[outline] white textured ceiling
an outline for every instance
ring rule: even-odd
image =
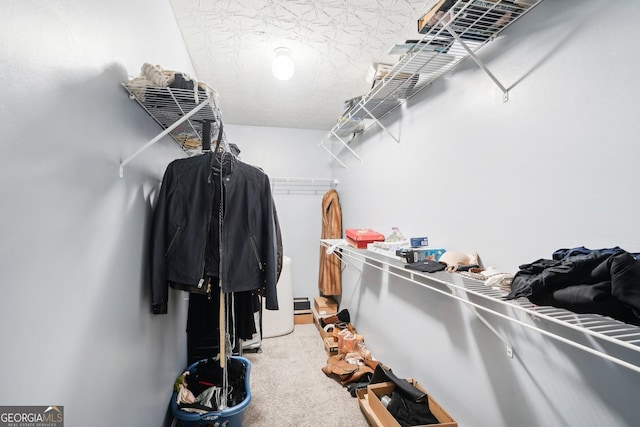
[[[342,111],[343,101],[366,93],[371,86],[364,78],[372,62],[396,62],[397,56],[387,56],[388,50],[395,44],[418,38],[417,21],[429,0],[205,0],[170,0],[199,79],[214,87],[219,93],[219,103],[225,122],[233,124],[330,130]],[[271,65],[276,47],[288,47],[297,68],[290,81],[279,81],[272,74]]]

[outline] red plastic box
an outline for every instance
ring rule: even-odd
[[[385,236],[371,229],[346,229],[345,232],[347,238],[346,240],[350,245],[360,249],[366,249],[368,244],[379,241],[385,241]]]

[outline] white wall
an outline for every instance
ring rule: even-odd
[[[292,129],[248,126],[226,125],[224,129],[229,143],[236,143],[241,150],[240,157],[242,161],[262,168],[272,181],[272,190],[281,228],[285,255],[291,258],[293,293],[295,297],[307,297],[311,299],[318,294],[319,239],[321,235],[322,215],[322,198],[329,186],[313,184],[307,181],[330,179],[330,158],[318,145],[327,132],[315,130]],[[299,185],[278,184],[278,180],[287,178],[299,180]]]
[[[640,180],[638,137],[640,133],[637,41],[640,1],[546,0],[482,51],[480,57],[510,91],[506,104],[496,85],[470,59],[452,74],[434,83],[384,123],[402,138],[399,145],[378,129],[351,143],[363,162],[345,151],[339,156],[349,169],[334,164],[334,176],[339,179],[345,227],[372,227],[386,234],[396,225],[407,235],[428,235],[431,245],[457,251],[478,252],[485,265],[516,273],[518,265],[549,257],[555,249],[584,245],[593,249],[618,245],[632,252],[640,251],[640,230],[636,225],[640,206],[634,184]],[[342,306],[350,309],[356,325],[375,355],[402,375],[415,377],[465,426],[559,426],[636,425],[640,411],[632,397],[640,385],[640,375],[521,328],[491,319],[515,346],[516,358],[508,359],[502,343],[457,302],[366,268],[362,275],[349,266],[346,272]]]
[[[186,362],[186,307],[180,294],[172,293],[168,316],[151,315],[146,262],[151,203],[167,163],[183,154],[171,140],[161,141],[127,166],[124,179],[118,177],[119,162],[161,131],[120,85],[129,74],[137,75],[144,61],[193,74],[192,66],[168,2],[145,0],[103,2],[92,0],[48,1],[7,0],[2,3],[0,17],[0,78],[3,84],[0,99],[0,192],[2,203],[0,226],[0,269],[3,278],[0,302],[0,376],[5,384],[0,391],[1,405],[63,405],[68,426],[163,425],[174,381]]]

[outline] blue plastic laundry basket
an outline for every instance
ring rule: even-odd
[[[174,391],[171,402],[171,409],[174,417],[178,420],[181,427],[193,427],[214,425],[221,427],[241,427],[245,410],[249,405],[251,398],[249,379],[251,365],[249,360],[243,357],[235,356],[231,357],[237,360],[245,366],[245,383],[246,397],[238,404],[232,407],[224,409],[220,411],[214,411],[203,414],[193,413],[181,410],[177,404],[177,392]],[[201,362],[196,362],[186,369],[192,372],[197,372],[197,365]]]

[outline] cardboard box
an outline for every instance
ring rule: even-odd
[[[320,335],[322,339],[329,338],[333,338],[333,334],[332,331],[330,332],[325,331],[323,327],[321,325],[319,320],[320,318],[314,310],[313,315],[313,321],[317,328]]]
[[[323,344],[328,356],[330,356],[334,355],[338,353],[338,342],[334,341],[333,337],[323,338]]]
[[[311,310],[310,309],[308,310],[294,310],[294,324],[308,324],[313,323],[313,315]]]
[[[384,235],[373,230],[369,229],[346,229],[345,232],[347,242],[352,246],[361,249],[366,249],[368,244],[378,241],[384,241],[385,239]]]
[[[382,396],[391,394],[396,386],[393,382],[383,382],[385,383],[371,384],[367,386],[368,402],[372,412],[377,417],[380,422],[379,426],[384,427],[400,427],[400,425],[384,406],[380,400]],[[419,389],[427,394],[427,401],[430,410],[440,423],[415,427],[427,427],[431,426],[448,427],[457,427],[457,422],[415,381],[409,379],[410,382]]]
[[[361,410],[367,419],[370,425],[374,427],[379,427],[383,425],[373,412],[370,407],[368,397],[367,388],[356,389],[356,396]]]
[[[310,302],[308,297],[294,297],[294,310],[310,310],[311,308]]]
[[[314,306],[316,313],[320,316],[325,316],[337,313],[338,306],[336,302],[332,298],[326,297],[319,297],[314,297]]]

